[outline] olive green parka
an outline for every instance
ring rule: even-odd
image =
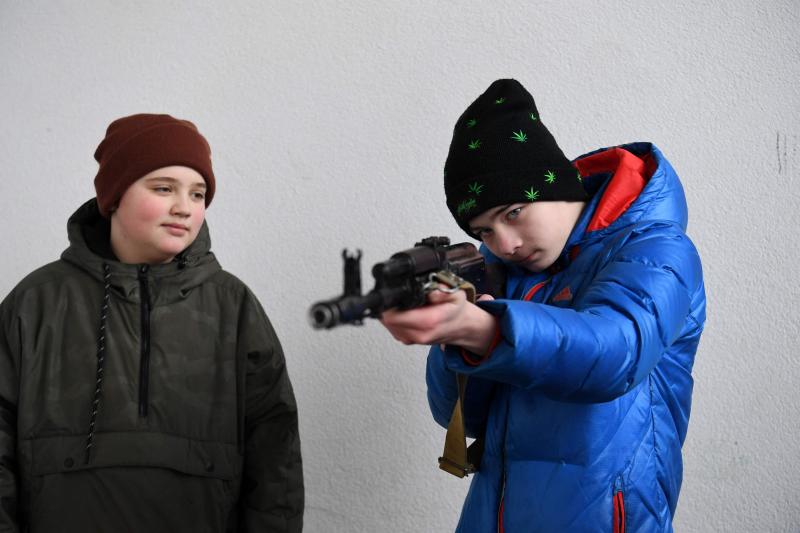
[[[296,404],[279,341],[256,297],[242,282],[222,269],[210,251],[210,240],[205,223],[194,243],[170,263],[151,266],[119,263],[108,250],[108,222],[99,215],[95,200],[88,201],[68,220],[69,246],[60,259],[31,273],[0,303],[0,532],[235,532],[301,531],[304,496]]]

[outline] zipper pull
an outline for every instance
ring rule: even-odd
[[[138,278],[140,286],[140,301],[145,304],[148,310],[152,308],[150,300],[150,291],[149,291],[147,274],[149,270],[149,265],[143,264],[138,267]]]

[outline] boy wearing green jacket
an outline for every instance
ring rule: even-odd
[[[0,303],[0,532],[146,531],[150,532],[301,531],[304,494],[296,405],[280,343],[257,299],[242,282],[222,269],[211,251],[205,212],[215,193],[215,182],[209,145],[191,122],[166,115],[137,114],[113,121],[94,155],[100,166],[95,181],[96,197],[83,204],[68,221],[69,246],[60,259],[31,273]]]

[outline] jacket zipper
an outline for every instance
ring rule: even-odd
[[[497,533],[505,533],[505,527],[503,524],[503,513],[505,509],[506,497],[506,472],[503,472],[503,484],[500,488],[500,506],[497,510]],[[530,302],[539,290],[546,285],[553,276],[542,281],[541,281],[532,287],[521,297],[523,301]],[[505,459],[503,459],[503,464],[505,464]],[[616,528],[613,533],[617,533]],[[507,412],[505,416],[509,416]]]
[[[504,470],[502,484],[500,494],[500,503],[497,515],[497,529],[498,533],[504,533],[504,525],[503,521],[504,511],[504,504],[506,484],[506,476],[507,474]],[[550,277],[536,284],[532,287],[523,295],[522,300],[527,301],[531,301],[537,292],[545,286],[551,279]],[[614,533],[617,533],[615,528]],[[503,462],[505,465],[505,458]]]
[[[148,399],[149,377],[150,355],[150,299],[147,275],[148,269],[148,265],[141,265],[139,268],[139,273],[138,277],[140,289],[140,320],[141,328],[140,361],[139,398],[139,417],[147,417],[148,413]]]
[[[497,529],[498,533],[504,533],[503,515],[504,513],[504,503],[506,480],[506,476],[504,472],[503,479],[503,483],[501,488],[500,499],[500,503],[498,511],[498,517],[497,521],[498,525]]]
[[[615,485],[613,497],[613,533],[625,533],[626,529],[625,519],[624,496],[620,479]]]

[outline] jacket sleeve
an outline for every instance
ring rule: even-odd
[[[244,467],[240,501],[240,530],[246,532],[298,532],[302,530],[304,504],[304,489],[298,423],[297,408],[280,343],[266,315],[253,294],[248,290],[240,320],[239,333],[240,359],[246,367],[245,376]]]
[[[11,295],[0,306],[0,533],[17,532],[19,528],[17,513],[18,488],[16,452],[17,404],[19,352],[18,326],[11,316]]]
[[[426,376],[428,403],[434,419],[442,427],[447,428],[458,396],[458,390],[456,372],[447,368],[445,361],[445,353],[437,346],[433,346],[428,353]],[[472,376],[468,379],[464,397],[463,414],[466,435],[473,438],[481,436],[484,432],[491,399],[494,392],[494,383],[478,376]],[[457,348],[447,347],[447,352],[453,352],[453,357],[459,357]]]
[[[481,303],[482,307],[500,318],[502,340],[484,363],[477,367],[466,366],[457,353],[448,351],[446,363],[450,369],[524,388],[539,389],[555,400],[579,402],[598,402],[609,401],[624,394],[643,380],[657,364],[664,353],[680,335],[690,310],[692,299],[702,288],[702,275],[699,257],[691,242],[680,229],[670,223],[654,223],[631,232],[587,285],[577,293],[570,308],[520,301],[499,300]]]

